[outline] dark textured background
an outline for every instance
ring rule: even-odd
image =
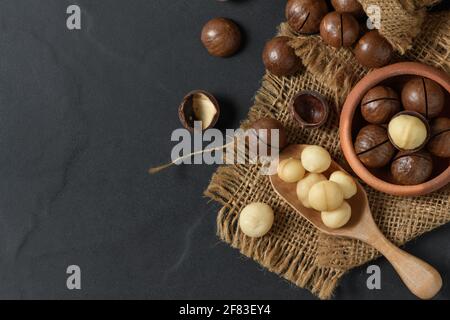
[[[215,167],[203,166],[177,167],[152,177],[146,174],[147,167],[168,160],[173,145],[170,141],[171,131],[179,127],[177,107],[184,94],[192,89],[201,88],[213,92],[221,102],[223,114],[219,128],[235,128],[246,114],[264,71],[260,57],[264,42],[274,35],[276,26],[283,20],[284,1],[260,0],[234,1],[223,3],[211,0],[120,0],[72,1],[50,0],[0,1],[0,298],[83,298],[242,299],[311,299],[311,294],[268,272],[219,241],[216,236],[215,217],[219,207],[201,196]],[[246,45],[238,55],[227,60],[210,57],[198,42],[202,24],[216,15],[234,18],[246,32]],[[336,292],[336,299],[413,298],[383,258],[375,262],[382,268],[382,291],[366,290],[365,267],[354,270],[347,275]],[[450,226],[445,226],[411,243],[405,249],[435,265],[442,273],[446,285],[439,298],[450,298],[450,246],[448,241]],[[82,7],[82,31],[68,31],[65,25],[67,5],[77,3]],[[66,290],[66,267],[75,263],[82,268],[82,291]]]

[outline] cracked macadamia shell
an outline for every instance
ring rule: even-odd
[[[204,130],[211,128],[217,123],[220,113],[220,107],[218,102],[211,93],[201,90],[196,90],[187,94],[180,105],[178,112],[180,120],[183,126],[189,130],[193,130],[196,122],[201,121],[201,129]]]
[[[321,218],[323,223],[329,228],[333,229],[337,229],[342,227],[346,225],[349,221],[351,217],[351,207],[345,200],[340,207],[335,210],[329,211],[325,211],[321,212]]]
[[[307,146],[303,151],[301,155],[301,161],[303,166],[308,172],[315,173],[321,173],[327,170],[330,166],[332,161],[330,155],[328,151],[322,147],[318,146]]]
[[[301,180],[297,183],[296,191],[298,199],[299,199],[303,206],[307,208],[311,208],[310,204],[309,203],[309,192],[312,186],[319,182],[327,180],[325,176],[321,174],[313,173],[309,173]]]
[[[304,34],[310,34],[319,32],[320,23],[323,18],[328,12],[328,8],[327,4],[325,0],[289,0],[286,6],[285,13],[287,21],[290,27],[296,32]]]
[[[364,165],[369,168],[381,168],[388,164],[394,155],[395,149],[388,137],[387,131],[384,127],[377,125],[372,125],[372,124],[364,127],[360,130],[356,138],[354,146],[357,156]]]
[[[302,165],[301,161],[297,159],[290,158],[284,160],[280,162],[278,166],[277,171],[279,178],[285,182],[289,183],[293,183],[298,181],[302,179],[303,178],[305,174],[305,170]]]
[[[322,20],[320,27],[320,34],[323,40],[328,44],[336,48],[344,47],[348,47],[352,45],[358,38],[360,33],[359,23],[354,16],[348,13],[339,13],[335,11],[327,14]]]
[[[340,207],[344,199],[344,195],[342,190],[337,183],[330,181],[324,181],[314,184],[311,188],[308,197],[309,203],[312,208],[318,211],[331,211],[336,209]]]
[[[246,206],[241,212],[239,219],[239,225],[242,232],[247,236],[256,238],[261,237],[268,233],[272,227],[274,220],[274,214],[272,209],[268,204],[262,203],[256,202],[258,203],[252,203]]]
[[[354,196],[357,192],[357,186],[353,178],[353,177],[342,171],[336,171],[331,174],[329,180],[334,182],[338,184],[342,190],[344,194],[344,199],[349,199]]]
[[[392,88],[384,86],[376,86],[368,91],[363,98],[361,102],[361,113],[365,120],[372,124],[383,124],[388,123],[391,118],[401,110],[400,99],[398,95]]]
[[[428,119],[438,116],[443,110],[445,102],[445,96],[442,87],[436,82],[426,78],[420,77],[415,77],[406,83],[402,90],[401,96],[403,107],[407,110],[418,112]]]

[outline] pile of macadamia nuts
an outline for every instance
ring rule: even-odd
[[[441,85],[427,78],[414,76],[401,86],[402,90],[398,93],[389,86],[379,85],[369,90],[362,99],[360,109],[362,118],[368,123],[359,130],[354,143],[355,151],[362,163],[368,168],[372,170],[390,166],[389,172],[394,182],[401,185],[416,185],[426,182],[433,174],[433,158],[450,158],[450,119],[444,116],[445,95]]]
[[[285,11],[287,22],[291,29],[298,34],[303,35],[319,34],[325,43],[336,48],[346,47],[351,48],[357,61],[362,65],[369,68],[377,68],[387,65],[392,59],[394,51],[391,45],[376,29],[368,30],[366,26],[368,19],[360,3],[356,0],[331,0],[334,11],[330,11],[326,0],[288,0]],[[290,76],[299,71],[301,64],[293,49],[288,44],[290,37],[278,36],[267,42],[263,54],[263,61],[267,70],[278,76]]]
[[[306,147],[302,152],[299,159],[289,158],[280,162],[278,168],[278,177],[285,182],[290,183],[297,183],[296,188],[297,197],[303,206],[307,208],[311,208],[320,212],[322,221],[327,227],[334,229],[340,228],[346,225],[351,217],[351,207],[346,200],[354,196],[357,192],[357,187],[353,178],[343,171],[336,171],[332,173],[328,180],[323,173],[328,170],[332,162],[331,157],[327,150],[320,146],[315,146],[311,145]]]
[[[304,148],[299,159],[293,158],[284,159],[278,164],[277,171],[278,177],[283,181],[290,184],[295,188],[298,199],[303,207],[310,208],[320,212],[322,221],[326,227],[333,229],[341,228],[349,222],[352,212],[351,207],[346,200],[351,199],[357,192],[357,185],[351,176],[342,171],[336,171],[331,174],[328,179],[324,174],[330,167],[332,160],[330,155],[327,150],[320,146],[311,145]],[[274,221],[274,214],[272,208],[267,204],[256,202],[248,205],[241,211],[239,222],[240,229],[246,236],[258,238],[266,235],[270,230]]]

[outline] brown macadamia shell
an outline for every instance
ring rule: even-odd
[[[309,34],[318,33],[321,20],[328,12],[328,7],[326,1],[322,0],[288,0],[285,11],[286,18],[289,25],[295,32],[305,34]]]
[[[206,23],[202,30],[201,37],[201,41],[210,54],[217,57],[228,57],[236,53],[240,48],[242,40],[241,32],[238,26],[232,20],[224,18],[215,18]]]
[[[414,77],[405,84],[402,90],[401,97],[403,106],[406,110],[418,112],[428,119],[436,117],[441,113],[444,107],[445,99],[444,92],[441,86],[437,83],[427,78],[419,77]]]
[[[360,31],[359,23],[354,16],[348,13],[340,13],[335,11],[327,14],[322,20],[320,26],[320,34],[323,40],[328,44],[336,48],[345,47],[349,47],[358,39]]]
[[[220,107],[218,102],[214,96],[210,93],[202,90],[196,90],[187,94],[180,105],[178,111],[179,117],[182,124],[186,129],[194,130],[194,121],[201,121],[202,125],[201,129],[204,130],[211,128],[217,123],[220,113]]]
[[[434,155],[438,157],[445,158],[450,158],[450,118],[441,117],[433,120],[431,127],[431,138],[427,146],[428,151]]]
[[[267,70],[273,74],[277,76],[291,76],[298,72],[301,67],[301,63],[299,57],[295,53],[294,49],[290,47],[288,43],[291,39],[288,37],[282,36],[280,37],[276,37],[266,43],[263,53],[263,62]]]
[[[367,92],[363,98],[361,102],[361,112],[364,119],[368,122],[372,124],[383,124],[388,123],[391,118],[401,110],[400,99],[398,95],[392,88],[384,86],[376,86]]]
[[[415,153],[410,153],[400,151],[396,156],[394,160],[391,165],[391,173],[395,181],[400,184],[405,185],[417,185],[426,182],[430,177],[432,173],[433,169],[433,164],[431,156],[429,153],[422,151]]]
[[[359,39],[354,49],[354,53],[357,60],[360,64],[369,68],[379,68],[386,65],[391,61],[393,54],[393,49],[389,42],[382,36],[381,36],[377,30],[373,30],[368,32],[363,36]]]
[[[354,148],[361,162],[368,168],[380,168],[386,166],[390,161],[394,155],[395,149],[388,137],[387,131],[384,127],[377,125],[367,125],[360,130],[355,141]]]
[[[365,13],[361,4],[356,0],[331,0],[331,3],[333,7],[337,12],[344,13],[349,13],[355,16],[356,17],[361,17],[365,15]]]

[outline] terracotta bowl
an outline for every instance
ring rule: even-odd
[[[382,192],[394,195],[405,196],[418,196],[427,194],[437,190],[447,185],[450,181],[450,159],[439,158],[433,157],[434,170],[431,178],[426,182],[418,185],[408,186],[395,184],[390,173],[389,166],[381,169],[369,169],[364,166],[359,159],[354,149],[353,144],[357,134],[362,127],[367,124],[362,117],[360,110],[360,103],[364,95],[372,88],[378,85],[386,85],[391,87],[400,94],[403,84],[409,79],[414,76],[422,76],[430,79],[441,85],[446,93],[446,107],[440,116],[450,117],[450,76],[444,72],[433,67],[419,63],[409,62],[403,62],[384,67],[373,71],[364,77],[361,81],[357,83],[348,96],[342,110],[340,121],[340,136],[341,148],[348,163],[357,176],[373,188]]]

